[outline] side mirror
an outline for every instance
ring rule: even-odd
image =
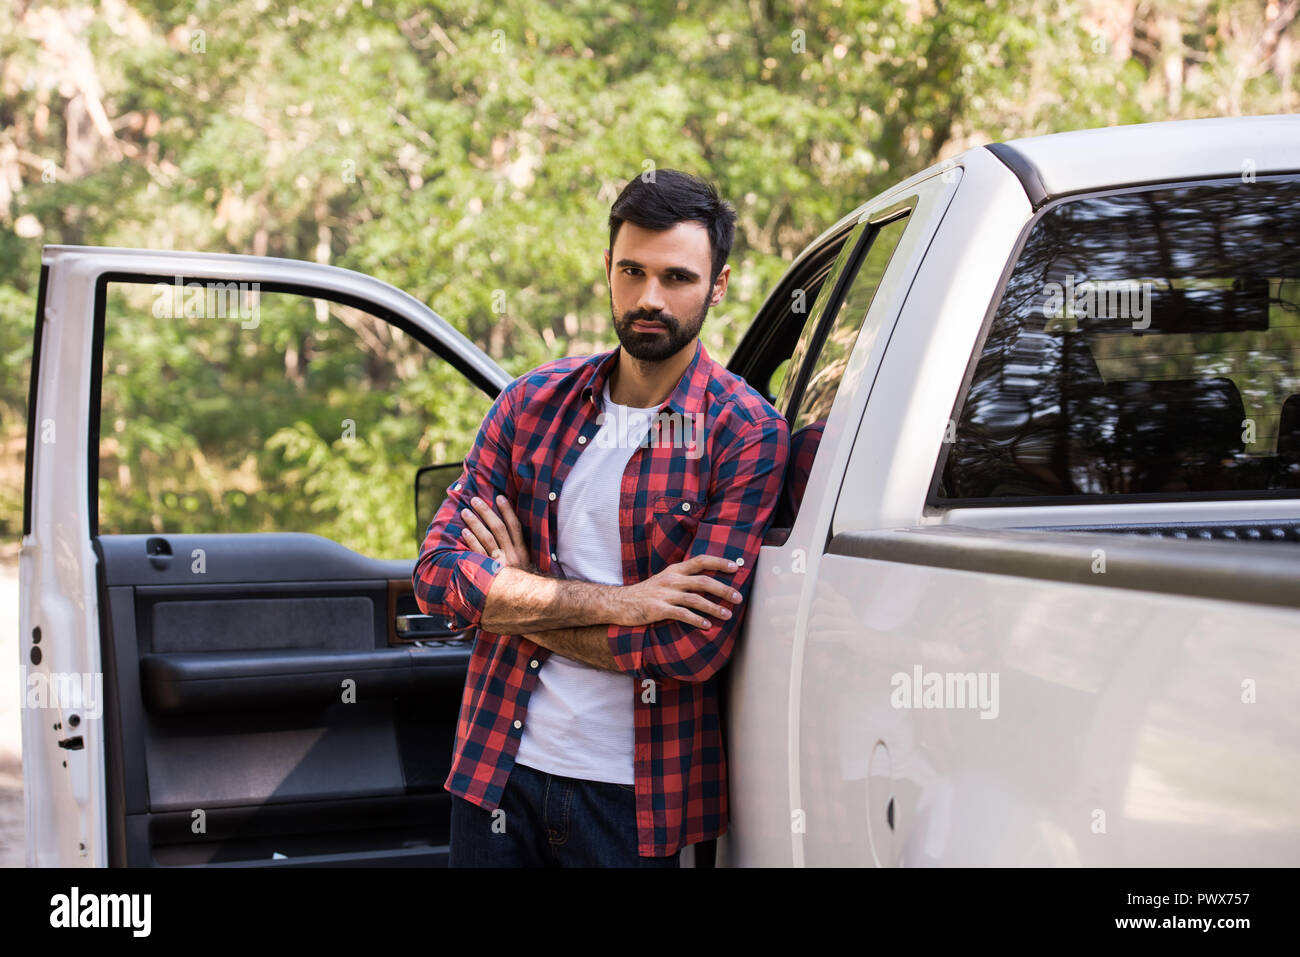
[[[463,462],[448,464],[434,465],[422,467],[417,471],[415,479],[415,514],[416,520],[415,535],[418,549],[423,543],[429,527],[433,519],[446,496],[448,488],[460,475],[464,467]]]

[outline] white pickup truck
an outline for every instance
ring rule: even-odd
[[[747,865],[1300,864],[1300,253],[1300,116],[1181,122],[1056,135],[972,149],[858,207],[804,250],[758,312],[730,364],[790,417],[794,451],[785,501],[764,547],[735,659],[725,672],[731,830],[685,862]],[[220,410],[248,390],[239,370],[259,346],[283,351],[289,398],[314,387],[287,332],[318,321],[316,355],[329,356],[404,341],[461,386],[428,399],[437,415],[477,402],[479,416],[511,377],[419,301],[367,276],[323,265],[260,257],[51,245],[43,257],[31,390],[20,580],[28,864],[75,866],[438,864],[446,860],[449,798],[443,789],[469,645],[419,614],[410,587],[420,537],[460,462],[419,469],[410,555],[376,558],[305,526],[267,529],[242,488],[213,492],[208,441],[263,448],[254,417],[227,417],[189,436],[167,423],[170,401],[137,404],[117,383],[138,342],[172,342],[163,379],[198,355],[176,400]],[[157,494],[148,526],[134,525],[156,454],[192,455],[206,485]],[[124,427],[148,418],[147,462],[121,454]],[[330,417],[328,375],[316,404]]]
[[[798,258],[763,310],[789,316],[753,327],[731,365],[775,401],[793,429],[791,503],[763,550],[728,688],[731,831],[720,840],[720,862],[735,865],[1293,865],[1300,863],[1300,297],[1300,116],[1178,122],[1053,135],[974,149],[905,182],[846,216]],[[789,308],[803,297],[816,302],[805,318]],[[795,341],[794,361],[776,365]]]

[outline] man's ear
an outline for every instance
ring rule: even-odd
[[[608,281],[610,274],[610,250],[606,249],[604,252],[604,259],[605,273]]]
[[[724,295],[728,284],[730,269],[729,264],[724,264],[718,275],[714,283],[709,302],[710,306],[715,306],[720,302]]]

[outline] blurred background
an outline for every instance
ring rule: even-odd
[[[704,324],[705,347],[724,360],[792,256],[842,215],[905,176],[975,145],[1056,131],[1180,118],[1295,111],[1299,0],[881,0],[658,2],[410,2],[383,0],[103,0],[99,3],[10,1],[0,6],[0,647],[0,863],[21,863],[16,556],[20,531],[27,391],[41,245],[62,243],[246,253],[331,263],[378,277],[420,298],[515,375],[553,357],[615,346],[603,269],[609,206],[629,178],[656,168],[680,168],[711,179],[739,212],[729,291]],[[267,301],[257,335],[200,329],[186,319],[158,320],[126,291],[109,301],[99,475],[103,531],[314,531],[376,557],[416,558],[410,503],[413,468],[463,456],[487,406],[444,367],[373,317],[321,302]]]

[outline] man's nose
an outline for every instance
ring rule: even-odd
[[[647,279],[642,289],[637,304],[639,309],[651,313],[664,311],[665,304],[662,287],[659,281],[652,277]]]

